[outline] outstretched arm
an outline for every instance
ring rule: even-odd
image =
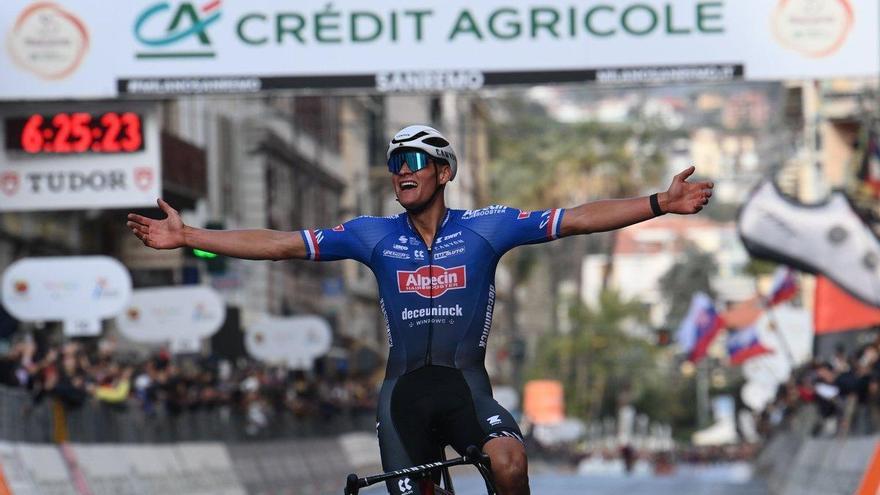
[[[264,229],[222,231],[189,227],[183,223],[178,212],[163,200],[159,199],[157,203],[167,216],[163,219],[154,219],[135,214],[129,214],[127,225],[132,231],[146,246],[156,249],[173,249],[181,247],[190,247],[238,258],[260,260],[275,260],[295,258],[306,258],[306,249],[301,236],[294,232],[286,232]]]
[[[566,210],[560,228],[560,234],[564,236],[609,231],[625,227],[655,217],[648,197],[611,200],[601,200],[587,203]],[[659,205],[662,213],[692,214],[700,211],[709,202],[714,184],[708,181],[702,182],[690,182],[686,180],[696,169],[692,166],[675,176],[668,190],[658,194]]]

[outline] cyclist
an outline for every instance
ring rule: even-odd
[[[448,209],[444,197],[445,186],[456,177],[458,161],[451,145],[435,128],[414,124],[399,131],[388,144],[387,157],[392,187],[405,212],[389,217],[358,217],[332,228],[284,232],[261,229],[225,231],[197,229],[183,224],[176,210],[160,198],[158,204],[168,217],[158,220],[130,213],[127,225],[149,248],[170,249],[187,246],[238,258],[272,260],[291,259],[329,260],[354,259],[370,267],[377,279],[390,350],[378,406],[377,427],[383,467],[388,471],[438,460],[442,445],[450,444],[461,454],[468,445],[478,445],[489,455],[499,494],[529,494],[526,456],[520,432],[512,416],[494,400],[484,362],[495,297],[494,276],[497,263],[505,252],[519,245],[545,242],[561,237],[617,229],[667,213],[690,214],[698,212],[710,201],[712,182],[687,182],[695,167],[688,168],[676,176],[667,191],[640,198],[595,201],[567,209],[556,208],[530,212],[499,205],[473,210]],[[387,482],[389,492],[398,495],[419,494],[417,482],[404,478]]]

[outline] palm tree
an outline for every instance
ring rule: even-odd
[[[616,125],[591,122],[568,124],[553,119],[543,107],[526,99],[509,97],[495,103],[495,119],[490,129],[490,153],[492,157],[490,176],[495,201],[527,209],[542,209],[552,205],[574,205],[595,199],[640,195],[650,185],[655,185],[665,172],[665,161],[659,143],[666,133],[661,127],[640,121]],[[558,301],[556,290],[559,280],[572,273],[571,267],[580,265],[581,258],[587,250],[604,252],[610,255],[614,252],[617,235],[613,232],[605,235],[583,236],[550,245],[552,256],[546,257],[551,281],[551,301]],[[511,255],[514,284],[524,282],[534,260],[523,260],[524,250]],[[610,275],[613,271],[613,256],[609,256],[603,288],[607,288]],[[559,326],[554,311],[553,326]],[[580,293],[580,277],[575,279]]]

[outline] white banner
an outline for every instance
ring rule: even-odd
[[[754,410],[761,410],[775,398],[779,385],[790,378],[792,370],[801,366],[812,358],[814,331],[811,313],[803,309],[784,304],[770,309],[759,318],[755,325],[761,343],[773,352],[755,357],[743,363],[741,372],[747,381],[741,392],[741,396],[745,403]]]
[[[253,0],[246,2],[167,0],[133,0],[113,3],[113,16],[107,14],[105,3],[88,0],[66,0],[55,3],[5,0],[0,7],[0,23],[8,40],[0,58],[0,99],[83,98],[190,93],[244,93],[286,88],[370,87],[383,91],[473,89],[492,84],[587,81],[623,83],[723,80],[741,76],[751,79],[870,77],[878,73],[878,2],[874,0],[554,0],[519,2],[450,0],[374,1],[341,0],[330,3]]]
[[[175,286],[173,287],[149,288],[135,290],[129,303],[124,312],[117,317],[117,323],[120,330],[126,337],[136,342],[153,343],[171,342],[175,350],[186,351],[198,350],[197,344],[199,339],[211,336],[220,328],[225,320],[226,306],[218,293],[209,287],[203,286]]]
[[[0,211],[53,210],[155,206],[156,199],[161,195],[161,163],[159,130],[154,106],[140,103],[114,104],[72,104],[5,106],[0,113],[0,135],[5,136],[5,145],[0,150]]]
[[[249,354],[265,363],[286,363],[289,367],[297,369],[309,369],[313,364],[314,359],[327,353],[332,343],[332,333],[329,323],[323,318],[316,316],[299,316],[286,318],[266,317],[246,330],[245,345]]]
[[[108,256],[73,256],[65,257],[25,258],[12,263],[3,273],[0,299],[8,312],[21,321],[65,321],[72,331],[94,332],[94,322],[101,319],[114,317],[121,312],[131,297],[132,283],[128,270],[118,261]],[[78,324],[70,323],[78,320],[82,321]]]
[[[62,323],[62,329],[65,336],[72,337],[91,337],[100,336],[102,328],[100,320],[85,318],[83,319],[64,320]]]

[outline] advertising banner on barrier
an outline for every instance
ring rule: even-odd
[[[155,106],[140,102],[108,103],[77,102],[64,104],[9,105],[0,110],[0,135],[4,139],[0,145],[0,211],[33,211],[152,206],[161,194],[161,161],[159,124],[156,118]]]
[[[114,3],[114,15],[108,17],[105,4],[88,0],[66,0],[55,3],[5,0],[0,7],[0,22],[7,42],[0,54],[0,99],[102,98],[119,95],[146,96],[201,93],[251,93],[263,90],[298,88],[369,88],[387,92],[454,89],[470,90],[497,84],[594,81],[602,83],[674,82],[700,80],[870,77],[878,72],[878,2],[874,0],[584,0],[554,0],[517,2],[448,0],[379,1],[366,4],[352,0],[323,3],[292,3],[279,0],[224,1],[136,0]]]
[[[100,320],[113,317],[121,312],[131,297],[132,283],[128,270],[116,259],[105,256],[71,256],[65,257],[25,258],[12,263],[3,273],[0,291],[3,305],[10,314],[21,321],[64,321],[64,331],[78,336],[100,333]]]
[[[131,299],[124,312],[117,317],[117,323],[120,330],[126,337],[136,342],[153,343],[170,343],[172,350],[176,352],[197,352],[199,348],[199,339],[211,336],[222,326],[226,315],[225,303],[216,291],[206,286],[174,286],[166,287],[138,289],[133,292]]]
[[[318,316],[298,316],[285,318],[267,317],[248,328],[245,339],[245,346],[249,354],[265,363],[285,363],[293,369],[311,369],[314,359],[328,353],[332,342],[332,331],[330,325],[325,319]]]

